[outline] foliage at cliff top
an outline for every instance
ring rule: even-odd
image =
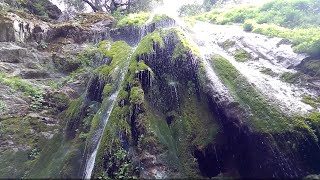
[[[272,37],[279,37],[287,39],[294,43],[295,47],[294,50],[299,53],[305,53],[316,56],[320,54],[319,50],[320,48],[320,30],[319,26],[320,22],[320,1],[316,0],[275,0],[266,4],[261,7],[243,6],[227,9],[215,9],[207,13],[195,16],[195,19],[203,21],[207,21],[219,24],[244,23],[244,30],[266,35]]]
[[[172,60],[181,59],[186,59],[187,54],[188,52],[192,54],[197,57],[200,57],[199,52],[192,40],[188,39],[182,30],[178,28],[172,28],[168,29],[158,29],[151,33],[150,33],[143,38],[140,42],[132,57],[132,58],[137,59],[138,56],[142,55],[146,55],[150,54],[155,51],[154,46],[154,44],[156,44],[161,48],[163,48],[165,44],[165,39],[168,38],[173,37],[174,39],[175,48],[172,56],[173,56]]]
[[[139,27],[146,23],[146,22],[149,18],[150,17],[150,13],[142,12],[140,13],[130,14],[119,21],[116,27],[126,27],[130,26]]]

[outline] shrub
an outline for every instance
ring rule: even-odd
[[[253,20],[246,20],[244,24],[243,23],[243,27],[244,31],[251,32],[253,30],[254,26],[254,24],[255,24],[257,23]]]

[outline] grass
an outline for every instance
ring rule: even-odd
[[[8,86],[17,91],[19,91],[23,93],[26,96],[30,98],[31,102],[30,106],[31,110],[39,110],[44,107],[42,107],[42,102],[44,101],[43,96],[44,91],[39,87],[33,84],[28,81],[24,80],[19,77],[10,77],[5,74],[6,73],[0,72],[0,83],[1,83]]]

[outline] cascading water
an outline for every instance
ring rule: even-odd
[[[277,48],[263,44],[264,39],[255,39],[251,36],[260,37],[262,36],[251,33],[247,33],[238,31],[231,32],[226,30],[227,26],[222,26],[218,27],[207,23],[196,23],[195,26],[191,28],[194,33],[185,31],[185,34],[193,39],[197,45],[200,52],[206,75],[207,86],[214,92],[212,94],[217,97],[212,98],[231,103],[235,101],[230,92],[218,76],[212,67],[211,57],[215,54],[220,55],[226,59],[251,83],[268,98],[272,100],[277,100],[278,105],[283,106],[287,110],[300,113],[300,112],[304,113],[311,109],[309,106],[301,102],[301,96],[305,93],[312,94],[312,92],[305,89],[294,87],[273,77],[268,77],[257,70],[257,67],[265,65],[281,73],[288,71],[288,66],[295,65],[300,62],[305,57],[293,53],[292,48],[286,47],[282,47],[282,55],[294,64],[280,63],[276,62],[274,57],[278,56]],[[226,34],[232,34],[234,33],[241,34],[240,39],[253,39],[256,43],[261,44],[254,47],[250,42],[241,43],[242,45],[246,43],[246,47],[253,47],[252,52],[258,56],[259,61],[255,61],[244,63],[236,62],[233,56],[226,50],[220,47],[219,41],[222,41]],[[86,179],[90,178],[94,165],[97,152],[101,139],[103,133],[119,92],[119,88],[122,81],[123,81],[125,72],[128,67],[127,65],[125,69],[121,74],[121,79],[118,84],[116,92],[109,97],[108,102],[107,110],[103,119],[103,123],[99,129],[95,131],[95,135],[92,139],[95,145],[93,150],[88,158],[85,168],[84,178]],[[150,32],[149,25],[152,21],[157,13],[156,10],[149,18],[139,31],[140,39],[141,39]],[[169,84],[173,89],[173,97],[179,104],[178,93],[175,82]],[[171,14],[165,13],[174,19],[179,26],[183,28],[185,27],[185,23],[176,16]],[[290,163],[286,162],[286,158],[278,157],[285,162],[286,169],[290,169]],[[218,156],[214,147],[215,156],[214,160],[218,161]],[[271,44],[278,44],[272,39],[268,42]],[[230,28],[234,30],[240,27],[235,26]],[[166,25],[161,24],[158,26],[166,27]],[[139,77],[139,79],[143,79],[143,77]]]
[[[84,174],[84,179],[90,179],[91,177],[94,166],[97,153],[102,137],[103,134],[110,116],[116,101],[119,93],[121,89],[121,85],[124,80],[124,78],[129,66],[132,53],[131,53],[124,67],[120,72],[118,80],[116,83],[116,89],[114,93],[109,97],[106,103],[106,109],[105,113],[102,117],[99,128],[98,126],[97,128],[99,129],[94,130],[94,133],[90,143],[91,147],[90,148],[94,150],[90,152],[89,152],[87,157]],[[132,52],[134,52],[135,48],[133,48]]]
[[[207,23],[199,22],[194,25],[192,31],[197,32],[192,35],[194,40],[198,45],[200,52],[206,60],[204,63],[210,78],[216,82],[217,82],[218,77],[215,76],[210,64],[212,55],[220,55],[229,61],[249,82],[254,84],[258,90],[282,108],[284,112],[295,113],[305,113],[312,109],[309,105],[301,102],[301,97],[305,94],[315,95],[312,90],[300,87],[283,82],[277,78],[266,75],[260,72],[260,69],[267,67],[280,74],[293,71],[286,68],[299,64],[306,56],[302,54],[295,54],[290,46],[291,45],[278,45],[281,39],[277,38],[266,38],[265,36],[251,33],[247,33],[242,30],[238,26],[214,25]],[[220,44],[227,40],[235,41],[239,48],[245,49],[255,56],[254,60],[247,62],[237,62],[233,56],[227,51],[221,48],[219,44]],[[283,62],[279,62],[279,56],[283,57]]]

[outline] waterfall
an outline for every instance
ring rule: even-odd
[[[284,45],[277,47],[278,42],[282,39],[278,38],[268,38],[262,35],[244,32],[239,26],[233,25],[214,25],[207,23],[197,22],[192,29],[193,33],[190,34],[198,46],[204,62],[204,66],[207,72],[208,78],[213,83],[212,86],[216,89],[220,88],[224,89],[224,84],[220,86],[216,83],[220,81],[213,69],[211,60],[213,55],[220,55],[231,63],[250,83],[254,84],[255,88],[270,100],[281,108],[284,112],[304,114],[312,109],[309,105],[301,102],[301,97],[305,94],[316,94],[312,90],[283,82],[279,78],[266,75],[260,72],[261,69],[267,67],[280,74],[287,72],[294,72],[294,70],[289,70],[288,67],[299,63],[306,57],[303,55],[294,53],[290,45]],[[249,62],[236,62],[233,52],[235,48],[243,49],[249,52],[253,57]],[[220,46],[227,40],[236,42],[234,48],[225,49]],[[284,58],[283,62],[279,62],[279,56]]]
[[[121,89],[121,85],[124,80],[126,72],[127,72],[129,66],[132,53],[131,53],[123,69],[120,73],[118,80],[118,82],[116,82],[116,89],[114,93],[107,99],[107,102],[105,102],[106,106],[106,111],[104,111],[105,114],[103,115],[102,116],[101,122],[99,127],[96,127],[99,129],[94,130],[92,138],[90,140],[90,144],[86,145],[92,145],[93,151],[88,153],[83,177],[85,178],[83,179],[90,179],[91,177],[94,166],[96,157],[102,137],[104,133],[107,123],[111,114],[116,101],[119,93]],[[132,52],[134,52],[135,48],[133,48]],[[103,113],[103,112],[99,112],[100,114]]]

